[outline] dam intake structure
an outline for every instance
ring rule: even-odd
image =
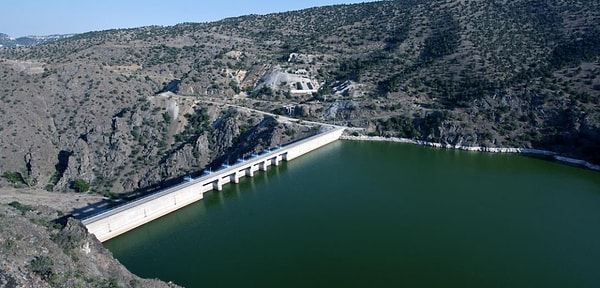
[[[246,176],[252,177],[256,171],[267,171],[269,166],[277,166],[283,161],[289,161],[302,155],[338,140],[341,136],[345,128],[335,126],[330,129],[310,137],[266,152],[236,164],[197,178],[188,178],[182,183],[103,212],[82,220],[89,232],[93,234],[102,242],[108,240],[181,208],[202,199],[204,193],[214,190],[221,191],[224,184],[233,183],[239,183],[239,179]]]

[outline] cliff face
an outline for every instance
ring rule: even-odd
[[[92,185],[92,189],[105,194],[109,194],[146,188],[171,179],[180,178],[187,174],[200,172],[207,165],[218,166],[227,160],[233,161],[257,151],[309,135],[311,130],[297,125],[280,124],[272,117],[249,111],[203,102],[196,98],[181,96],[171,93],[141,97],[121,103],[113,99],[99,99],[97,103],[89,104],[83,100],[83,105],[70,109],[67,103],[45,98],[43,108],[33,99],[22,98],[18,105],[32,106],[33,114],[21,115],[11,113],[17,120],[11,121],[11,125],[31,126],[19,129],[8,138],[3,138],[4,148],[14,152],[5,154],[1,170],[19,174],[14,185],[44,188],[48,190],[59,191],[74,189],[74,181],[80,179]]]
[[[0,205],[0,236],[0,287],[29,287],[33,288],[50,287],[179,287],[173,284],[169,284],[156,280],[142,279],[132,274],[116,260],[112,256],[93,235],[89,234],[79,221],[69,218],[60,223],[53,220],[59,216],[56,211],[42,206],[34,207],[13,202],[9,205]]]

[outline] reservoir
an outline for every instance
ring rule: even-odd
[[[294,160],[223,187],[223,191],[206,193],[204,199],[104,243],[125,266],[141,277],[158,278],[188,287],[534,287],[600,287],[600,173],[524,156],[447,150],[395,143],[338,141]]]

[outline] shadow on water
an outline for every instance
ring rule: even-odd
[[[128,203],[135,200],[155,194],[183,182],[185,176],[181,176],[163,181],[154,185],[146,187],[129,192],[123,193],[111,198],[106,198],[100,201],[93,203],[89,203],[83,207],[74,209],[67,215],[55,220],[59,224],[66,221],[70,216],[80,220],[88,218],[106,211]],[[262,171],[256,171],[254,177],[242,177],[239,184],[231,183],[224,186],[222,191],[213,190],[204,194],[204,202],[208,205],[217,205],[221,206],[225,204],[226,199],[238,197],[242,195],[245,186],[250,186],[252,191],[254,186],[257,181],[264,181],[268,182],[269,175],[279,175],[280,171],[286,167],[286,163],[282,162],[280,166],[270,166],[266,172]],[[203,174],[194,172],[193,177],[198,177]]]
[[[244,177],[240,179],[240,183],[236,184],[232,183],[224,186],[222,191],[213,190],[204,194],[203,202],[206,208],[217,207],[226,207],[228,201],[242,197],[243,197],[248,193],[252,193],[256,191],[255,186],[262,183],[268,184],[269,180],[269,177],[278,177],[280,173],[288,169],[285,162],[278,166],[270,166],[268,171],[264,172],[265,171],[256,172],[253,177]]]
[[[594,229],[599,221],[597,210],[600,205],[596,173],[513,155],[489,154],[431,149],[424,147],[341,141],[267,172],[258,172],[254,178],[244,177],[239,185],[225,185],[221,192],[208,192],[203,200],[111,240],[105,244],[124,265],[142,277],[164,279],[189,287],[310,287],[447,287],[525,286],[548,287],[597,287],[598,229]]]
[[[264,186],[269,177],[276,176],[287,169],[286,164],[283,162],[280,166],[272,167],[266,172],[261,171],[254,174],[254,177],[243,177],[238,184],[232,183],[228,185],[224,185],[222,191],[213,190],[205,193],[202,200],[180,208],[174,213],[169,214],[152,221],[152,225],[143,225],[104,243],[114,251],[126,251],[145,246],[154,241],[177,238],[178,232],[184,229],[200,229],[204,220],[204,214],[210,210],[227,210],[232,203],[244,197],[253,197],[257,191],[254,187]],[[145,239],[142,241],[123,241],[118,239]],[[115,241],[119,241],[119,245],[115,246],[111,243]]]

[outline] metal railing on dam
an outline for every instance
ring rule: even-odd
[[[221,190],[223,185],[231,182],[238,183],[240,178],[247,176],[252,177],[256,171],[267,171],[268,166],[278,165],[282,161],[288,161],[335,141],[339,139],[343,132],[344,127],[335,127],[316,135],[272,150],[236,164],[200,177],[182,182],[182,183],[158,192],[127,203],[87,218],[82,221],[90,233],[94,234],[99,240],[103,242],[197,201],[203,198],[204,193],[213,190]]]

